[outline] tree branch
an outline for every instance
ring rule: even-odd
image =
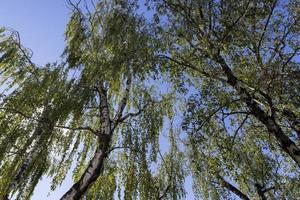
[[[141,114],[144,110],[145,109],[142,109],[134,113],[128,113],[119,119],[118,122],[120,123],[126,120],[131,117],[135,117]]]
[[[223,40],[225,40],[230,33],[233,29],[244,16],[246,13],[248,9],[250,4],[252,1],[253,0],[249,0],[246,5],[244,10],[236,20],[230,25],[228,27],[222,39]]]
[[[264,37],[269,24],[271,18],[273,14],[273,12],[276,6],[277,2],[277,0],[273,0],[275,1],[273,3],[269,14],[265,25],[263,30],[263,34],[262,32],[260,39],[258,43],[257,49],[258,51],[259,56],[260,54],[260,50],[262,43]]]
[[[89,131],[95,134],[96,135],[98,135],[98,132],[93,129],[92,128],[88,126],[82,127],[72,127],[57,125],[53,126],[56,128],[66,129],[74,131],[80,131],[84,130]]]
[[[161,158],[163,163],[166,168],[167,176],[168,174],[169,181],[171,181],[172,177],[172,176],[169,172],[167,168],[167,164],[159,148],[158,151],[158,152]],[[170,182],[165,189],[163,191],[161,195],[159,193],[157,199],[160,200],[164,198],[167,194],[167,193],[170,189],[171,187]],[[173,163],[172,161],[171,165]]]
[[[267,200],[267,199],[264,193],[265,193],[262,186],[258,183],[256,183],[255,186],[258,194],[261,200]]]
[[[285,70],[286,64],[287,66],[289,62],[290,64],[290,62],[296,55],[300,49],[300,48],[296,48],[292,54],[286,61],[286,62],[283,63],[282,68],[282,72],[286,71]]]
[[[232,141],[232,145],[231,146],[233,147],[235,139],[239,131],[243,126],[247,120],[249,116],[249,113],[248,113],[242,122],[236,130],[233,137]]]
[[[217,177],[219,180],[221,185],[239,197],[244,200],[250,200],[250,198],[245,194],[238,189],[238,188],[231,184],[222,177],[223,176],[217,175]]]
[[[175,59],[165,55],[161,55],[157,57],[162,58],[172,61],[170,62],[174,62],[175,64],[183,66],[192,70],[196,71],[206,77],[208,77],[222,82],[226,82],[227,81],[221,78],[212,76],[212,75],[207,72],[203,71],[205,70],[200,70],[200,69],[192,65],[187,62],[181,62],[177,60],[175,60]]]
[[[33,55],[29,56],[28,56],[26,51],[23,48],[21,44],[21,42],[20,35],[18,31],[13,31],[13,32],[15,35],[17,39],[17,41],[15,41],[15,43],[21,51],[23,55],[27,61],[33,68],[33,72],[38,68],[35,63],[32,62],[31,57]]]
[[[109,154],[113,151],[119,149],[130,149],[132,151],[139,153],[140,151],[129,146],[117,146],[110,148],[107,153],[108,154]]]
[[[136,112],[134,113],[128,113],[120,118],[117,122],[117,123],[121,123],[128,119],[128,118],[135,117],[139,115],[144,111],[145,111],[145,109],[149,106],[150,102],[149,102],[146,104],[140,109]]]
[[[131,85],[132,80],[132,76],[130,74],[127,79],[126,84],[125,90],[123,94],[122,98],[120,102],[114,118],[113,120],[114,126],[115,128],[117,124],[117,123],[120,119],[122,116],[122,114],[127,104],[127,103],[129,96]]]
[[[93,157],[90,162],[85,171],[81,176],[79,180],[74,184],[72,186],[63,196],[60,200],[78,200],[85,194],[88,189],[98,178],[104,170],[104,163],[108,155],[113,131],[111,128],[111,122],[109,114],[109,109],[107,97],[107,92],[104,81],[100,81],[99,86],[97,89],[99,94],[100,100],[99,115],[101,127],[100,128],[100,132],[98,135],[98,140],[99,144],[95,152]]]

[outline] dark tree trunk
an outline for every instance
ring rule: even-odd
[[[103,166],[106,158],[109,152],[111,139],[113,133],[111,127],[111,122],[109,114],[109,110],[107,98],[107,93],[102,83],[99,88],[98,91],[100,99],[100,105],[99,109],[100,117],[99,115],[101,127],[100,134],[98,135],[99,145],[94,155],[87,168],[81,177],[80,180],[75,183],[63,196],[60,200],[78,200],[85,194],[88,189],[92,184],[99,177],[103,170]]]
[[[85,193],[88,189],[91,184],[99,177],[103,170],[103,166],[106,156],[107,158],[107,153],[109,149],[109,145],[110,139],[104,142],[103,141],[103,145],[99,145],[93,157],[84,173],[81,177],[79,181],[74,184],[63,196],[60,200],[77,200],[81,198]]]
[[[227,82],[233,87],[240,96],[243,101],[244,101],[254,117],[260,121],[261,123],[265,125],[269,133],[275,136],[275,137],[280,144],[282,149],[300,166],[300,150],[298,146],[287,136],[285,134],[281,128],[276,122],[273,116],[269,116],[264,110],[262,110],[255,100],[242,85],[235,76],[230,68],[227,64],[225,60],[219,55],[216,55],[214,58],[216,62],[220,64],[227,78]]]

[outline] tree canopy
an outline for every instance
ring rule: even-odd
[[[0,28],[0,78],[1,82],[0,111],[0,199],[29,199],[43,176],[52,177],[51,189],[55,191],[66,178],[68,172],[72,171],[73,183],[60,199],[186,199],[186,180],[192,179],[195,199],[297,199],[300,195],[300,70],[299,60],[300,42],[299,38],[300,2],[296,0],[224,0],[149,0],[145,2],[136,0],[80,1],[68,3],[72,12],[65,31],[65,46],[61,61],[40,66],[31,61],[32,51],[23,46],[18,32],[4,28]]]

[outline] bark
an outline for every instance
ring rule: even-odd
[[[32,161],[37,155],[40,149],[39,147],[44,133],[48,132],[48,133],[53,131],[54,127],[54,122],[48,122],[46,121],[48,118],[51,111],[51,106],[47,105],[46,105],[43,110],[42,114],[40,118],[39,123],[34,132],[32,136],[27,142],[28,143],[24,146],[28,146],[30,145],[35,141],[34,145],[30,151],[26,156],[25,161],[24,159],[23,163],[14,177],[12,182],[10,183],[5,195],[4,196],[4,200],[10,200],[9,196],[12,191],[21,183],[24,178],[25,173],[27,172],[28,168],[32,162]]]
[[[275,120],[274,116],[269,116],[258,104],[255,100],[250,94],[242,85],[238,80],[222,56],[218,55],[214,56],[215,61],[221,65],[222,69],[226,76],[228,84],[232,86],[240,96],[243,101],[244,101],[251,112],[251,114],[263,124],[265,125],[269,133],[274,135],[277,140],[280,144],[282,149],[300,166],[300,150],[294,142],[287,136],[285,134],[281,128]]]
[[[102,83],[98,90],[100,98],[100,117],[99,115],[101,125],[100,134],[98,135],[99,145],[94,155],[87,168],[81,177],[80,180],[75,183],[63,196],[60,200],[78,200],[85,194],[88,189],[97,179],[103,171],[104,163],[109,151],[111,139],[113,133],[111,129],[111,121],[109,115],[109,110],[107,98],[107,93]]]
[[[79,181],[74,184],[63,196],[60,200],[77,200],[81,198],[85,193],[93,182],[97,180],[98,176],[99,177],[103,170],[103,166],[106,156],[107,158],[107,153],[109,149],[109,147],[110,137],[107,141],[103,142],[103,145],[99,145],[95,153],[94,157],[93,157],[84,173],[81,177]]]
[[[220,182],[221,185],[233,193],[239,197],[244,200],[250,200],[250,198],[239,190],[239,189],[234,186],[225,180],[223,177],[219,176],[218,177],[218,178]]]
[[[168,191],[172,188],[171,187],[169,184],[164,190],[162,194],[157,197],[157,200],[159,200],[164,199],[167,195]]]
[[[115,116],[113,120],[110,119],[109,107],[107,97],[107,92],[104,86],[104,82],[100,83],[100,87],[98,88],[99,98],[100,96],[99,117],[101,126],[100,128],[100,132],[98,136],[99,145],[94,155],[87,168],[81,177],[80,180],[75,183],[63,196],[60,200],[77,200],[81,198],[85,194],[88,189],[97,179],[101,174],[103,172],[105,159],[107,158],[110,151],[110,145],[112,136],[115,129],[118,124],[120,119],[122,116],[123,111],[126,106],[129,96],[132,78],[133,77],[129,76],[126,82],[126,87],[122,98],[119,104],[118,109]]]

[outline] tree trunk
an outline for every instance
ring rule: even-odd
[[[291,111],[287,109],[284,109],[283,111],[283,115],[287,118],[293,130],[297,133],[298,137],[299,140],[300,138],[300,121],[295,114]]]
[[[300,150],[297,146],[289,137],[285,135],[281,128],[276,122],[273,116],[269,116],[265,111],[260,108],[258,104],[254,101],[254,99],[248,92],[241,84],[235,76],[230,68],[225,61],[222,56],[218,55],[214,56],[215,61],[220,64],[224,72],[227,77],[227,81],[236,91],[240,96],[243,101],[244,101],[254,117],[260,121],[261,123],[265,125],[269,133],[274,135],[277,140],[280,144],[282,149],[288,154],[289,154],[292,159],[300,166]]]
[[[60,200],[79,200],[86,192],[93,182],[97,180],[97,179],[103,171],[103,167],[105,160],[108,155],[110,147],[111,138],[113,133],[111,127],[111,122],[109,114],[109,110],[107,98],[107,92],[104,87],[104,83],[101,83],[98,91],[100,99],[100,104],[99,108],[100,117],[99,115],[101,125],[100,134],[98,135],[99,145],[94,155],[87,168],[81,177],[80,180],[75,183],[63,196]]]
[[[87,168],[81,177],[79,181],[74,184],[63,196],[60,200],[79,200],[85,193],[88,189],[91,184],[99,177],[103,170],[103,166],[106,156],[107,158],[107,153],[109,149],[110,138],[108,138],[108,140],[102,143],[104,145],[99,145],[94,155]]]

